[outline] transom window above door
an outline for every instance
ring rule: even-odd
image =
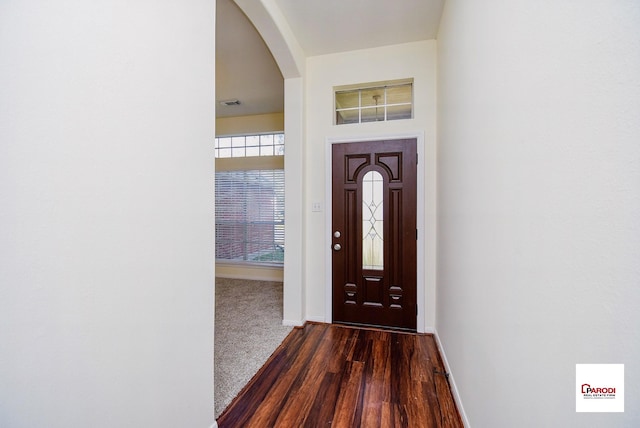
[[[413,117],[413,79],[402,80],[335,87],[335,125],[397,120],[402,119],[409,119]]]

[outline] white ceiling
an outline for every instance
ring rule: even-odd
[[[275,0],[291,28],[298,42],[307,56],[319,55],[436,38],[439,23],[445,0]],[[250,22],[232,0],[217,0],[216,45],[216,97],[218,101],[237,98],[242,104],[230,107],[217,106],[217,117],[240,116],[284,111],[283,79],[276,63],[262,39]]]
[[[444,0],[275,0],[286,18],[298,41],[308,56],[319,55],[436,38]]]

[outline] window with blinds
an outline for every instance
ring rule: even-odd
[[[284,261],[284,169],[250,169],[248,170],[232,170],[216,172],[215,188],[216,216],[216,259],[221,261],[244,262],[282,265]]]

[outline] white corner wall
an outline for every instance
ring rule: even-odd
[[[283,321],[284,325],[302,325],[305,319],[304,304],[305,289],[303,283],[304,260],[303,255],[304,248],[303,213],[303,175],[302,170],[304,146],[304,77],[305,55],[275,0],[234,0],[257,29],[274,57],[284,78],[285,105],[284,120],[284,128],[287,147],[285,154],[285,202],[286,222],[285,245],[286,249],[284,262]]]
[[[438,38],[438,275],[437,328],[471,427],[527,427],[640,426],[640,334],[640,227],[640,3],[633,1],[496,1],[470,2],[447,0]],[[576,363],[625,363],[625,413],[575,413],[575,367]]]
[[[91,2],[72,0],[67,1],[3,2],[0,8],[0,289],[0,426],[5,427],[209,427],[213,421],[213,219],[213,181],[215,2],[207,0],[185,2],[127,1]]]
[[[424,290],[423,301],[419,303],[422,325],[417,326],[419,330],[432,330],[435,324],[435,174],[436,98],[436,42],[431,40],[335,54],[309,57],[306,66],[306,135],[304,157],[304,211],[306,311],[307,320],[331,322],[329,300],[330,286],[330,243],[327,239],[330,234],[328,218],[330,200],[326,198],[328,179],[327,150],[328,140],[378,139],[384,137],[408,135],[419,136],[419,149],[424,155],[420,162],[424,165],[425,177],[422,186],[424,206],[418,208],[418,217],[424,219],[425,228],[420,236],[432,238],[419,240],[421,258],[418,263],[422,265]],[[334,105],[333,90],[336,86],[399,79],[414,78],[414,119],[333,126]],[[320,203],[322,210],[318,212],[311,212],[312,203]]]

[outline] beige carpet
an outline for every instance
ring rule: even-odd
[[[256,281],[216,278],[215,335],[215,411],[216,417],[222,412],[266,361],[293,328],[282,326],[282,305],[283,299],[282,282]]]

